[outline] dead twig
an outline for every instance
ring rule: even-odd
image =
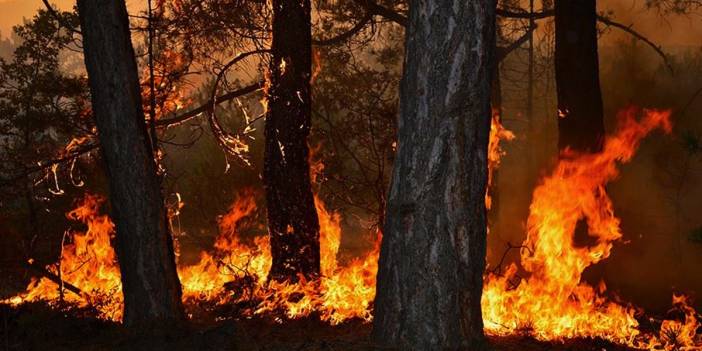
[[[507,246],[501,257],[501,258],[499,262],[493,269],[489,270],[488,269],[488,273],[500,276],[502,275],[502,267],[506,258],[509,253],[510,252],[515,249],[529,249],[527,246],[523,245],[514,245],[510,243],[512,242],[507,242],[506,244]]]
[[[665,65],[673,76],[674,70],[667,56],[660,47],[644,36],[633,29],[633,24],[628,26],[622,24],[614,21],[602,15],[597,16],[598,21],[608,26],[614,27],[619,29],[625,32],[642,41],[653,49],[662,59]]]

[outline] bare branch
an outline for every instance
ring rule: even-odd
[[[29,269],[44,277],[48,279],[69,291],[87,300],[88,295],[81,290],[77,287],[69,283],[62,280],[59,276],[40,266],[36,264],[28,262],[25,262],[25,266]]]
[[[674,74],[674,70],[667,57],[660,47],[645,37],[641,34],[632,29],[632,25],[627,26],[616,22],[602,15],[598,15],[598,21],[608,26],[611,26],[619,29],[629,34],[642,41],[652,48],[663,59],[664,63],[669,70],[671,74]]]
[[[498,63],[500,62],[513,51],[520,47],[529,40],[531,34],[537,27],[535,23],[534,26],[530,27],[522,36],[508,46],[506,47],[497,47],[497,51],[496,54]]]
[[[363,29],[367,23],[368,24],[372,19],[374,15],[369,12],[367,12],[365,16],[355,25],[347,31],[337,36],[327,39],[313,40],[312,43],[318,46],[324,46],[335,45],[343,42],[347,40]]]
[[[501,9],[498,8],[496,11],[496,15],[502,17],[514,19],[532,19],[536,20],[538,19],[542,19],[554,16],[555,12],[554,10],[546,10],[539,12],[532,13],[522,10],[515,11],[511,10]]]
[[[87,144],[75,151],[55,159],[39,162],[37,166],[28,168],[21,174],[5,179],[0,179],[0,188],[3,187],[12,185],[16,182],[28,176],[38,172],[43,171],[55,165],[71,161],[98,148],[98,144]]]
[[[369,0],[355,0],[355,2],[362,6],[369,14],[376,15],[380,16],[398,24],[404,27],[407,27],[408,18],[393,9],[390,9],[383,6],[379,5],[373,1]]]
[[[674,74],[673,68],[669,61],[667,56],[660,47],[638,32],[633,29],[633,25],[626,26],[602,15],[598,15],[597,20],[605,25],[617,28],[629,34],[642,41],[649,46],[663,59],[664,63],[670,72]],[[547,10],[537,13],[532,13],[522,10],[513,11],[513,10],[497,9],[497,15],[505,18],[522,19],[542,19],[554,16],[556,12],[553,10]]]
[[[233,155],[241,156],[237,147],[242,146],[238,136],[227,132],[222,126],[216,116],[215,109],[218,103],[217,98],[217,92],[220,81],[225,77],[227,70],[237,63],[251,55],[271,52],[269,49],[261,49],[239,54],[222,67],[216,78],[214,83],[210,101],[210,108],[208,111],[208,123],[219,145],[228,152]],[[232,143],[237,144],[236,146],[232,146]]]
[[[181,124],[201,114],[209,111],[212,107],[211,98],[209,101],[196,108],[178,115],[169,116],[169,118],[156,120],[156,126],[168,128],[169,127]],[[236,90],[219,96],[216,99],[217,104],[223,103],[259,90],[263,87],[264,83],[263,81],[259,81]]]
[[[75,29],[71,26],[67,25],[63,20],[59,14],[51,5],[48,1],[49,0],[42,0],[42,1],[50,15],[62,26],[72,33],[80,35],[83,35],[80,31]]]

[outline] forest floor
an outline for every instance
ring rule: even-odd
[[[194,322],[184,331],[145,332],[141,335],[128,332],[118,324],[80,315],[81,311],[56,311],[41,303],[30,303],[17,307],[0,305],[0,351],[19,350],[36,351],[63,350],[79,351],[98,350],[162,350],[166,351],[187,350],[230,350],[257,351],[298,350],[302,351],[377,350],[389,350],[375,346],[370,341],[370,324],[355,320],[335,327],[311,318],[280,323],[269,319],[260,318],[237,320],[227,320],[206,323]],[[582,351],[610,351],[629,350],[600,340],[573,340],[563,343],[538,342],[530,337],[510,337],[489,337],[490,349],[497,351],[534,351],[557,350]]]

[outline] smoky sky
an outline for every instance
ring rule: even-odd
[[[661,16],[656,10],[645,10],[645,0],[598,0],[598,11],[628,26],[633,24],[633,28],[658,44],[665,46],[696,46],[702,44],[702,11],[684,16],[676,15]],[[41,0],[0,0],[0,31],[3,37],[7,37],[11,30],[12,26],[22,23],[23,18],[29,18],[43,5]],[[602,39],[601,44],[610,45],[625,37],[618,29],[611,29]],[[126,0],[130,11],[137,11],[145,6],[146,0]],[[75,4],[75,0],[51,0],[50,2],[65,10],[69,9]]]

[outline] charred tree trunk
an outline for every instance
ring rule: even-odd
[[[498,121],[502,124],[502,92],[500,66],[499,62],[494,65],[491,92],[491,112],[492,114],[496,113]],[[493,224],[498,222],[500,201],[498,185],[499,179],[499,169],[493,169],[492,174],[492,182],[491,189],[488,189],[491,197],[491,206],[488,212],[488,223],[490,228],[494,228]],[[501,55],[500,50],[503,48],[496,46],[495,51],[495,55],[499,57]]]
[[[142,106],[135,58],[130,36],[127,10],[123,0],[78,0],[78,7],[82,30],[85,61],[89,79],[93,110],[96,120],[101,148],[109,180],[112,215],[116,228],[116,251],[119,261],[124,299],[124,323],[129,326],[165,325],[178,324],[183,320],[181,289],[176,270],[172,239],[170,234],[155,161],[146,127]]]
[[[601,151],[604,135],[603,106],[600,87],[597,39],[597,23],[596,0],[555,0],[556,45],[555,50],[555,70],[557,90],[558,108],[559,150],[568,147],[574,150],[589,152]]]
[[[492,75],[491,106],[492,110],[496,111],[501,119],[502,113],[502,96],[501,77],[499,65],[500,64],[496,64],[494,68],[493,77]],[[496,47],[494,52],[497,52],[502,48]]]
[[[392,181],[378,271],[373,336],[377,342],[403,349],[431,350],[468,348],[479,349],[483,339],[483,325],[480,305],[486,252],[486,213],[484,197],[487,180],[487,152],[490,124],[490,95],[494,64],[495,10],[494,2],[486,0],[467,0],[452,3],[438,0],[410,1],[409,25],[407,29],[404,74],[401,86],[398,149]]]
[[[309,153],[307,141],[311,125],[311,92],[310,87],[312,56],[311,43],[310,0],[273,0],[273,33],[270,68],[270,85],[268,93],[268,107],[265,126],[265,148],[263,181],[266,193],[268,227],[271,240],[272,266],[268,277],[277,280],[296,280],[299,274],[309,278],[318,277],[320,270],[319,225],[310,180],[308,159]]]

